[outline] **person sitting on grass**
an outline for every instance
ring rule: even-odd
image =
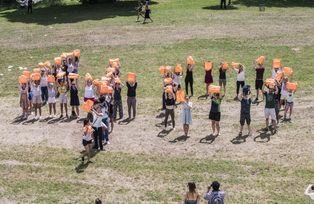
[[[224,204],[224,200],[225,194],[223,191],[220,191],[220,183],[218,181],[214,181],[208,188],[207,192],[204,197],[204,199],[208,201],[208,204]]]
[[[216,137],[220,135],[220,119],[221,115],[220,108],[221,103],[224,96],[222,95],[221,97],[220,93],[216,93],[212,95],[211,100],[211,106],[209,116],[209,118],[212,122],[212,131],[213,131],[212,135]],[[217,129],[217,133],[216,131]]]
[[[184,199],[184,204],[198,204],[200,199],[200,195],[196,192],[196,186],[194,182],[189,182],[188,185],[188,191],[185,196]]]
[[[275,134],[277,130],[277,121],[275,108],[276,106],[276,98],[277,89],[275,85],[274,87],[268,86],[268,90],[264,89],[264,98],[266,99],[265,102],[265,107],[264,111],[265,115],[266,125],[267,130],[270,130],[269,125],[269,119],[270,117],[271,121],[273,128],[271,131],[272,134]]]
[[[145,5],[145,12],[143,24],[145,24],[147,19],[149,19],[152,23],[153,21],[150,16],[151,12],[151,8],[150,10],[149,5]]]
[[[250,96],[250,87],[249,85],[245,85],[243,88],[243,93],[244,94],[240,95],[239,100],[241,104],[240,117],[240,130],[239,135],[241,138],[243,129],[245,123],[246,121],[248,128],[248,135],[251,136],[251,127],[250,129],[251,118],[250,114],[251,104],[252,102]]]

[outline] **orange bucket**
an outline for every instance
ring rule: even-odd
[[[174,73],[182,73],[182,69],[183,71],[181,64],[176,64],[174,68]]]
[[[87,112],[90,112],[94,103],[92,100],[88,100],[84,102],[83,101],[82,108],[83,110]]]
[[[282,83],[281,82],[284,75],[283,72],[277,72],[276,77],[275,75],[275,79],[278,83]]]
[[[274,60],[273,58],[272,67],[275,68],[280,68],[282,66],[281,61],[281,59],[275,58]]]
[[[93,79],[90,73],[86,73],[85,76],[85,81],[92,81]]]
[[[75,49],[74,51],[73,49],[73,53],[74,57],[76,57],[80,58],[80,50],[79,49]]]
[[[208,88],[208,92],[212,94],[220,93],[221,89],[221,87],[220,86],[210,85]]]
[[[39,81],[41,78],[41,77],[40,73],[32,73],[30,76],[31,80],[35,81]]]
[[[292,91],[293,91],[293,92],[297,90],[298,86],[299,85],[295,82],[287,82],[286,85],[287,90]]]
[[[173,88],[170,84],[169,86],[165,87],[165,93],[172,93],[173,92]]]
[[[234,68],[232,69],[239,68],[240,64],[240,63],[231,62],[231,66]]]
[[[115,78],[115,83],[117,84],[121,84],[121,80],[119,78]]]
[[[267,78],[264,83],[266,87],[270,88],[274,88],[275,86],[275,79],[271,78]]]
[[[227,62],[223,62],[221,66],[223,70],[227,70],[229,67],[228,63]]]
[[[213,66],[213,62],[211,61],[205,61],[204,63],[204,67],[205,71],[207,71],[211,70]]]
[[[195,63],[195,61],[192,56],[188,56],[186,62],[188,65],[194,65]]]
[[[286,76],[291,77],[293,74],[293,69],[289,67],[284,67],[282,71],[285,77]]]
[[[185,92],[181,89],[182,90],[178,90],[176,93],[176,101],[179,102],[185,102]]]
[[[62,61],[61,57],[58,57],[54,58],[54,64],[57,65],[61,65],[61,61]]]
[[[130,82],[136,82],[136,74],[135,73],[129,72],[127,75],[127,81]]]
[[[66,73],[64,72],[60,72],[57,74],[57,78],[60,79],[64,77]]]
[[[41,72],[40,68],[34,68],[33,71],[35,73],[40,73]]]
[[[30,71],[23,71],[23,75],[27,77],[27,79],[30,79]]]
[[[44,67],[51,68],[51,64],[49,60],[48,60],[44,62]]]
[[[263,65],[265,61],[265,56],[260,56],[255,60],[257,64]]]
[[[166,78],[163,80],[165,85],[171,84],[173,80],[172,78]]]
[[[48,75],[47,78],[48,83],[54,83],[55,81],[55,77],[52,75]]]
[[[19,75],[18,81],[20,84],[24,84],[28,83],[28,79],[27,76],[23,75],[21,75],[20,77]]]

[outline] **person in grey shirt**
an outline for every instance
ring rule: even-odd
[[[225,193],[219,189],[220,187],[220,183],[216,181],[214,181],[208,188],[208,190],[204,197],[204,199],[208,201],[208,204],[224,204],[224,201]],[[212,191],[211,189],[212,187]]]

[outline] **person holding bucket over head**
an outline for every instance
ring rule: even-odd
[[[192,116],[191,111],[192,107],[192,103],[193,102],[189,101],[189,97],[187,96],[185,96],[185,100],[182,104],[182,111],[181,115],[183,126],[184,133],[186,137],[188,136],[189,128],[189,127],[192,123]]]
[[[205,75],[205,79],[204,81],[206,85],[206,93],[205,91],[206,98],[207,98],[209,94],[208,91],[208,87],[211,86],[209,85],[213,83],[212,70],[213,66],[213,62],[211,61],[207,61],[204,63]]]
[[[212,135],[216,137],[220,135],[220,122],[221,116],[220,107],[223,97],[220,93],[221,91],[221,87],[217,86],[209,86],[209,92],[211,95],[211,105],[209,114],[209,118],[212,122],[212,131],[213,131]]]
[[[93,129],[91,125],[90,126],[90,121],[87,119],[85,119],[83,123],[83,132],[82,143],[84,147],[85,151],[85,154],[82,155],[82,162],[84,162],[84,157],[87,156],[87,161],[88,163],[91,157],[92,149],[92,145],[93,137],[92,139]]]
[[[27,119],[28,115],[29,102],[28,97],[28,87],[27,83],[21,83],[19,87],[20,93],[20,106],[22,109],[22,119]]]
[[[48,99],[48,87],[47,72],[46,70],[42,68],[41,71],[40,85],[42,94],[42,100],[43,104],[47,104],[46,103]]]
[[[41,118],[41,114],[42,98],[41,93],[42,95],[40,84],[40,80],[36,80],[31,83],[31,88],[33,96],[32,97],[33,106],[35,110],[35,119],[37,120]]]
[[[233,63],[233,67],[236,73],[237,73],[236,90],[236,95],[234,99],[234,100],[238,100],[238,97],[240,89],[241,88],[243,89],[244,84],[245,86],[245,73],[244,66],[242,64],[238,63]]]
[[[86,102],[88,100],[93,100],[91,101],[95,102],[95,93],[92,82],[92,78],[90,74],[88,72],[85,76],[85,80],[84,95],[84,102]]]
[[[229,67],[228,63],[224,62],[222,62],[220,63],[219,72],[219,86],[222,87],[224,92],[223,92],[225,96],[226,90],[226,72]]]
[[[251,117],[250,113],[251,105],[252,101],[250,97],[250,87],[249,85],[245,85],[243,88],[242,95],[239,96],[239,100],[241,104],[240,115],[240,130],[239,135],[241,138],[242,134],[245,121],[248,127],[248,135],[251,136],[251,129],[250,125],[251,121]]]
[[[264,87],[264,89],[263,94],[264,92],[265,106],[264,112],[265,114],[266,127],[269,131],[270,130],[269,125],[269,118],[271,119],[271,123],[273,127],[273,131],[272,129],[270,133],[275,134],[277,130],[277,120],[275,106],[276,108],[276,95],[278,91],[274,81],[268,84],[265,84],[268,89],[267,91]]]
[[[172,129],[175,130],[175,115],[174,111],[175,105],[175,101],[176,101],[174,92],[173,87],[172,85],[168,85],[165,89],[165,104],[166,106],[165,113],[164,130],[168,129],[167,128],[167,123],[169,115],[170,115],[172,123]]]
[[[126,81],[127,91],[127,96],[128,114],[128,118],[130,119],[132,118],[131,111],[132,109],[133,113],[133,118],[137,117],[136,116],[136,91],[137,87],[136,76],[134,73],[129,73],[127,77],[127,83]]]
[[[191,94],[191,98],[193,95],[193,81],[194,83],[193,77],[193,73],[195,62],[192,56],[188,56],[187,61],[186,73],[185,82],[185,86],[187,96],[189,93],[188,87],[190,84]]]
[[[294,98],[294,92],[295,92],[297,88],[297,84],[296,83],[288,82],[287,82],[286,86],[287,92],[285,98],[286,100],[284,114],[284,120],[291,120],[292,110],[293,112]],[[287,114],[289,110],[289,116],[287,119]]]
[[[68,101],[67,103],[68,99],[67,96],[68,88],[67,84],[64,79],[60,79],[62,80],[57,80],[57,83],[59,96],[58,99],[59,97],[60,108],[61,114],[59,118],[63,118],[63,115],[64,111],[62,110],[65,110],[66,116],[67,119],[68,117],[68,109],[67,105]]]
[[[80,103],[78,95],[78,88],[75,80],[74,79],[70,79],[70,105],[72,108],[71,117],[75,118],[79,118],[79,109]]]
[[[48,101],[49,113],[49,118],[57,117],[56,116],[56,90],[54,84],[55,83],[50,82],[48,85],[48,99],[47,103]],[[52,113],[53,111],[53,115]]]
[[[263,56],[261,56],[255,60],[255,67],[256,77],[255,81],[256,97],[253,103],[257,103],[259,99],[260,98],[258,98],[263,89],[264,77],[264,75],[265,69],[263,65],[265,60],[265,57]]]
[[[114,92],[114,98],[113,117],[114,121],[117,120],[117,114],[119,111],[119,119],[122,119],[123,117],[123,109],[121,93],[122,89],[122,85],[120,79],[118,78],[115,79]]]

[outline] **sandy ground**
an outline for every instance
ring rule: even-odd
[[[235,160],[256,160],[279,163],[285,166],[292,166],[296,165],[313,166],[314,162],[312,158],[314,146],[313,120],[314,110],[314,97],[304,97],[296,99],[294,112],[292,122],[280,123],[279,133],[270,136],[270,133],[260,133],[260,129],[264,128],[263,109],[263,102],[258,106],[252,106],[252,123],[254,131],[253,136],[249,137],[237,138],[239,126],[239,103],[232,101],[222,103],[222,109],[221,136],[215,139],[209,136],[211,132],[210,125],[208,118],[209,101],[192,99],[194,103],[193,114],[193,122],[190,133],[189,138],[184,138],[180,118],[180,105],[176,111],[176,130],[169,132],[163,132],[161,125],[163,119],[155,117],[160,113],[156,110],[151,110],[149,103],[150,99],[140,99],[138,104],[139,114],[136,119],[128,123],[122,121],[115,123],[114,130],[110,137],[111,144],[105,147],[107,151],[120,151],[130,153],[150,153],[165,155],[182,155],[199,157],[224,158]],[[69,148],[77,151],[81,150],[81,123],[75,120],[71,121],[45,120],[34,122],[31,117],[26,121],[17,121],[16,118],[20,112],[16,102],[17,98],[0,98],[1,105],[0,110],[2,116],[0,119],[0,127],[3,131],[0,137],[0,142],[1,146],[29,145],[36,145]],[[43,107],[44,111],[43,116],[48,116],[47,107]]]

